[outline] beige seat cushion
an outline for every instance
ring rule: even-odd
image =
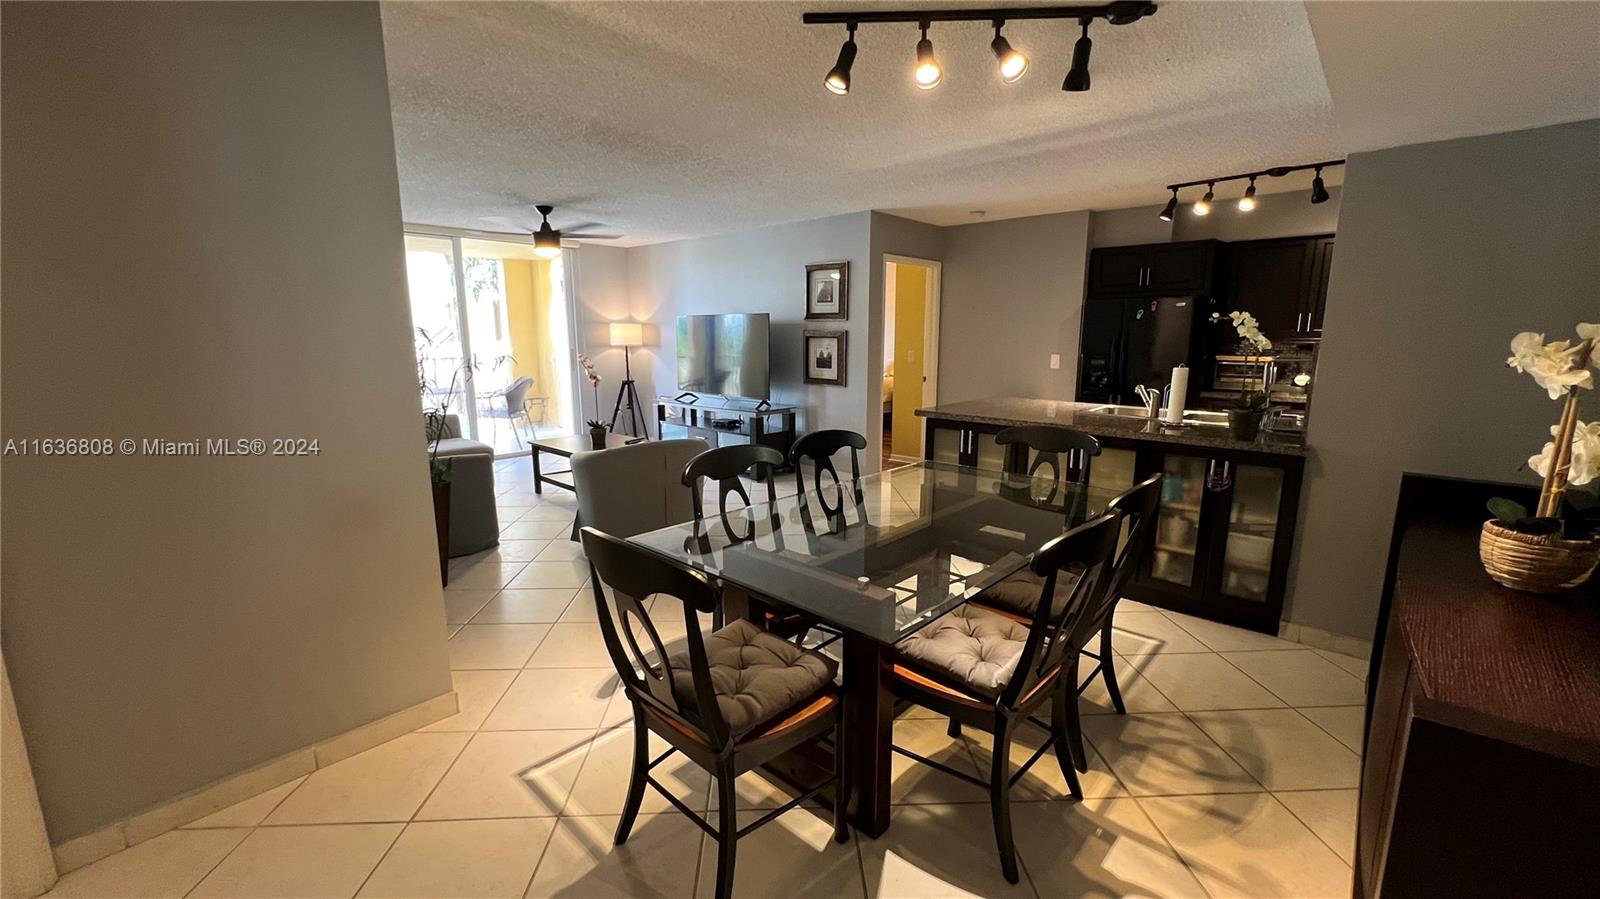
[[[996,699],[1014,674],[1028,635],[1028,626],[1005,616],[971,605],[964,605],[941,617],[896,645],[897,652],[921,669],[950,680],[979,696]]]
[[[748,732],[783,713],[832,683],[838,664],[826,656],[805,650],[766,632],[747,619],[739,619],[705,636],[704,643],[718,707],[734,738]],[[696,709],[695,690],[687,652],[670,655],[673,693],[685,710]]]
[[[1038,607],[1043,589],[1043,577],[1033,573],[1031,569],[1024,568],[988,588],[975,597],[975,601],[1009,611],[1031,620]],[[1073,572],[1058,572],[1053,598],[1053,611],[1059,613],[1070,596],[1078,578]]]

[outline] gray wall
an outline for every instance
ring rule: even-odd
[[[1505,481],[1536,481],[1516,469],[1546,441],[1559,409],[1526,377],[1505,367],[1510,338],[1524,330],[1570,335],[1576,322],[1600,318],[1600,120],[1357,154],[1350,159],[1309,433],[1313,448],[1288,619],[1339,633],[1372,636],[1400,474],[1407,471]]]
[[[945,403],[1003,395],[1071,399],[1075,391],[1078,349],[1087,259],[1090,212],[1081,211],[958,226],[945,229],[940,334],[939,401]],[[1061,354],[1061,368],[1049,369],[1049,355]]]
[[[771,313],[772,400],[802,406],[801,430],[835,427],[870,433],[882,423],[868,414],[871,382],[868,365],[872,353],[871,330],[874,266],[870,253],[871,213],[864,212],[737,233],[637,247],[624,251],[631,316],[657,325],[659,343],[634,354],[634,371],[646,404],[655,392],[676,393],[676,317],[681,314],[765,312]],[[804,322],[807,263],[849,261],[849,321]],[[848,331],[846,387],[803,384],[802,337],[807,328]],[[584,305],[589,305],[588,266],[583,267],[579,283]]]
[[[3,648],[52,840],[69,839],[178,794],[451,690],[407,309],[399,199],[378,5],[6,4],[3,40],[3,431],[7,437],[317,437],[321,455],[298,458],[9,457],[4,463]]]

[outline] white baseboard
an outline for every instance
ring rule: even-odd
[[[1372,641],[1328,631],[1308,625],[1297,624],[1285,621],[1280,624],[1280,637],[1315,648],[1323,649],[1362,659],[1369,659],[1371,655]]]
[[[177,828],[321,768],[455,714],[459,709],[457,693],[451,691],[371,722],[180,795],[93,832],[60,842],[52,847],[58,872],[63,874]]]

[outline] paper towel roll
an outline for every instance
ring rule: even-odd
[[[1188,386],[1189,370],[1185,365],[1180,365],[1172,369],[1170,398],[1166,411],[1165,420],[1170,423],[1180,423],[1183,419],[1185,400]]]

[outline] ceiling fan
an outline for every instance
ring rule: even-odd
[[[563,230],[553,228],[549,222],[549,216],[554,210],[554,205],[538,204],[534,208],[540,213],[542,221],[538,228],[532,232],[534,253],[541,258],[551,259],[560,255],[562,238],[598,240],[613,240],[620,239],[621,235],[599,233],[581,230],[596,224],[592,222],[581,223],[571,228]],[[516,227],[502,218],[485,220],[504,222],[511,226]]]

